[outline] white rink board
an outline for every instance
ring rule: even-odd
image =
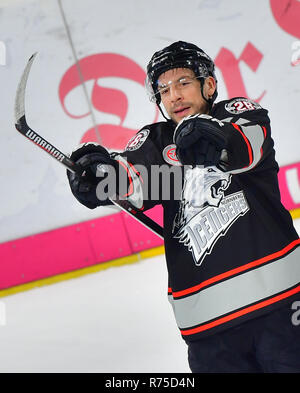
[[[78,222],[113,213],[113,208],[89,210],[82,206],[74,199],[69,190],[64,168],[17,133],[14,128],[13,109],[17,84],[27,60],[33,52],[40,52],[32,68],[28,86],[26,108],[29,125],[63,152],[70,152],[80,141],[82,136],[94,123],[120,125],[120,119],[116,113],[106,113],[93,107],[93,116],[79,118],[69,117],[63,109],[58,96],[58,88],[63,75],[75,62],[72,50],[63,21],[58,2],[53,0],[0,1],[0,40],[6,47],[5,64],[0,66],[1,103],[1,123],[0,142],[2,146],[0,176],[1,187],[0,200],[0,242],[22,237]],[[77,58],[81,59],[95,54],[112,53],[127,57],[144,70],[153,52],[177,40],[186,40],[199,45],[215,59],[223,47],[238,59],[249,42],[262,56],[255,72],[243,60],[238,64],[244,86],[250,98],[255,99],[266,91],[260,103],[270,111],[278,161],[281,166],[299,161],[299,138],[300,66],[290,66],[293,53],[292,46],[300,37],[291,34],[278,25],[272,13],[269,1],[205,0],[189,0],[188,4],[177,0],[170,2],[134,0],[95,1],[63,0],[62,3]],[[126,96],[128,107],[122,126],[137,130],[145,124],[153,122],[156,107],[149,103],[142,86],[130,80],[114,77],[108,77],[99,82],[104,86],[117,89]],[[73,114],[80,115],[89,111],[93,82],[86,82],[89,104],[81,87],[74,88],[66,98],[66,106]],[[219,100],[228,98],[226,84],[222,72],[218,67],[217,74],[219,82]]]

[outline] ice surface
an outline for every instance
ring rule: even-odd
[[[167,300],[167,274],[163,255],[134,264],[106,270],[93,274],[0,299],[5,306],[6,312],[6,326],[0,326],[0,372],[72,372],[129,373],[147,372],[151,373],[166,372],[189,372],[187,357],[187,348],[177,329],[172,310]],[[300,218],[294,224],[300,233]]]
[[[100,272],[0,299],[5,304],[6,314],[6,326],[0,326],[0,372],[98,372],[102,373],[131,372],[190,372],[187,361],[187,348],[177,329],[172,309],[167,300],[167,276],[164,256],[159,256],[133,264],[105,270]]]

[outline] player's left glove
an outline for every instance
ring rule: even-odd
[[[70,157],[81,169],[81,173],[73,173],[67,170],[67,174],[71,190],[76,199],[85,206],[91,209],[101,206],[112,204],[112,202],[108,199],[103,200],[98,198],[96,190],[100,180],[97,176],[97,169],[99,165],[104,165],[106,169],[113,168],[117,169],[117,162],[111,158],[108,152],[105,148],[98,144],[89,142],[81,145],[73,151]]]
[[[222,129],[224,123],[207,115],[198,115],[185,117],[177,126],[174,132],[173,140],[176,145],[176,154],[178,158],[183,165],[196,165],[213,166],[217,165],[220,161],[222,150],[226,149],[227,143],[226,133]]]

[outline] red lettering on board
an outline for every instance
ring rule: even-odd
[[[215,60],[215,64],[221,71],[228,94],[228,98],[235,97],[245,97],[257,102],[261,101],[266,92],[264,90],[258,98],[253,98],[249,97],[243,80],[239,66],[241,61],[248,65],[253,72],[256,72],[261,61],[263,57],[262,53],[252,44],[249,42],[245,47],[240,56],[237,59],[235,56],[229,49],[222,47],[219,52]]]
[[[270,6],[275,20],[280,27],[286,32],[291,35],[300,39],[300,4],[299,0],[270,0]]]
[[[128,111],[128,100],[125,93],[117,89],[102,87],[97,83],[98,79],[108,77],[115,77],[128,79],[144,86],[145,76],[144,70],[136,63],[132,60],[122,55],[111,53],[103,53],[88,56],[80,60],[77,65],[73,65],[66,71],[61,80],[59,87],[59,98],[63,108],[67,115],[75,119],[79,119],[91,115],[90,111],[79,115],[72,114],[66,107],[65,102],[66,97],[70,91],[87,81],[93,81],[93,85],[90,102],[93,107],[99,111],[106,113],[113,114],[119,117],[120,121],[120,125],[108,124],[98,124],[85,132],[81,139],[80,143],[91,141],[100,143],[109,149],[123,150],[129,140],[138,130],[128,128],[123,125],[125,119]],[[158,118],[158,111],[156,108],[154,123]]]

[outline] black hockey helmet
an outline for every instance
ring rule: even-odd
[[[157,88],[158,79],[161,74],[171,69],[178,68],[189,68],[194,72],[196,77],[200,79],[202,96],[211,106],[216,98],[217,96],[217,88],[210,100],[206,99],[203,94],[203,82],[208,76],[212,76],[217,81],[215,74],[215,66],[213,60],[200,48],[193,44],[182,41],[178,41],[159,51],[155,52],[147,66],[146,88],[151,101],[159,105],[161,101],[161,98]]]

